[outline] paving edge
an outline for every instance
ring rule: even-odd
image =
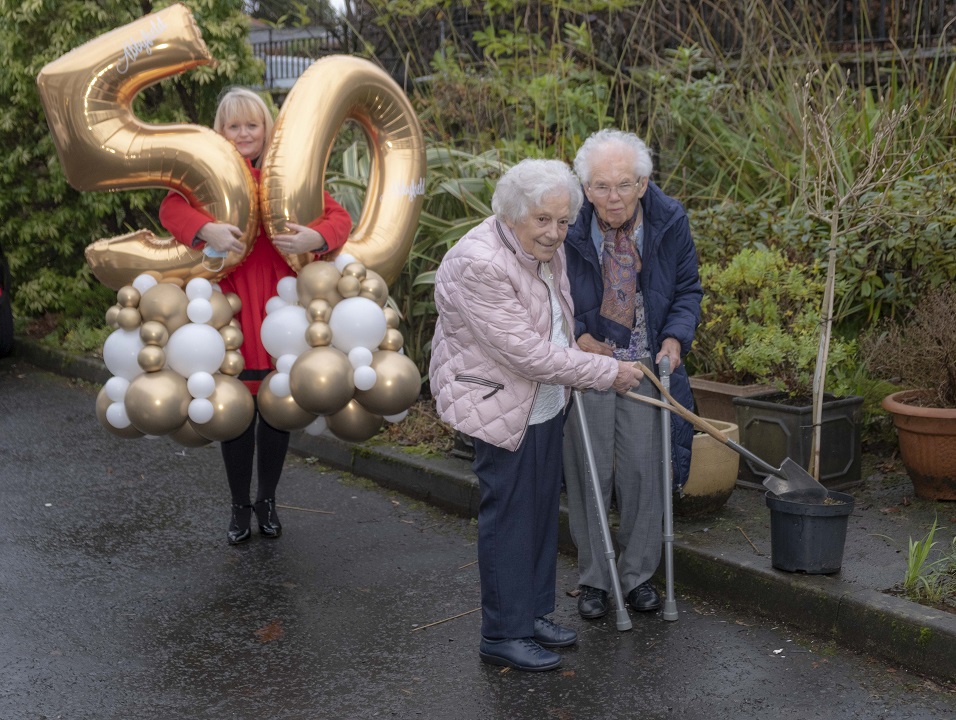
[[[779,620],[848,648],[875,655],[923,674],[949,680],[956,678],[956,615],[871,590],[848,591],[835,584],[831,588],[817,576],[786,573],[754,562],[752,557],[727,553],[718,555],[675,539],[675,583],[678,589],[772,619]],[[332,467],[365,477],[381,486],[424,501],[446,511],[469,519],[478,516],[478,484],[466,461],[418,456],[394,447],[348,443],[326,435],[314,437],[300,431],[292,434],[290,449],[298,455],[311,456]],[[27,338],[17,337],[14,354],[40,368],[100,385],[112,376],[101,359],[79,357]],[[562,551],[574,554],[565,507],[561,507],[559,541]]]

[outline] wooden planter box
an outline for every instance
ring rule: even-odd
[[[713,419],[728,423],[736,423],[736,413],[733,401],[734,397],[748,397],[777,390],[773,386],[762,384],[739,385],[714,380],[712,376],[705,375],[689,377],[698,416],[709,419]]]

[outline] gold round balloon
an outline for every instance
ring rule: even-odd
[[[163,346],[167,343],[169,336],[169,332],[163,323],[156,321],[148,321],[143,323],[140,329],[140,338],[146,345]]]
[[[213,417],[209,422],[201,424],[194,423],[194,427],[201,436],[214,441],[226,441],[234,439],[244,432],[254,417],[255,403],[252,395],[242,382],[232,376],[221,374],[214,374],[215,390],[209,398],[214,407]]]
[[[343,408],[353,396],[354,388],[352,367],[346,355],[337,349],[330,347],[315,347],[302,353],[296,360],[290,372],[290,385],[293,397],[298,405],[307,411],[319,415],[331,414]]]
[[[222,364],[219,369],[221,373],[230,376],[238,376],[244,368],[244,358],[238,350],[227,350]]]
[[[366,410],[385,416],[398,414],[412,406],[421,393],[421,377],[415,363],[401,353],[384,350],[373,352],[371,367],[376,371],[377,379],[375,385],[369,390],[355,392],[354,397]]]
[[[296,286],[299,304],[304,307],[308,307],[314,300],[323,299],[333,306],[343,298],[337,291],[337,285],[341,275],[333,263],[322,261],[315,261],[307,264],[299,271]]]
[[[344,298],[357,297],[361,289],[361,282],[357,277],[344,275],[339,280],[336,287],[339,294]]]
[[[143,321],[154,321],[162,323],[171,335],[177,329],[189,322],[186,312],[189,301],[184,291],[172,283],[159,283],[143,293],[139,308]]]
[[[353,399],[342,410],[330,415],[326,418],[328,429],[337,437],[343,440],[354,442],[361,442],[374,436],[380,431],[385,419],[380,415],[369,412]]]
[[[191,421],[187,420],[180,428],[170,433],[168,437],[180,445],[185,447],[194,448],[202,447],[210,444],[210,441],[198,433]]]
[[[178,429],[187,419],[188,407],[191,397],[188,391],[186,381],[182,376],[170,369],[162,369],[155,372],[151,372],[136,376],[129,384],[124,401],[128,415],[133,425],[142,432],[149,435],[164,435]]]
[[[136,307],[140,301],[141,295],[139,291],[134,287],[130,285],[126,285],[119,289],[117,293],[117,301],[120,306],[125,307]]]
[[[113,305],[105,312],[105,321],[108,326],[114,329],[119,329],[117,318],[122,306],[117,305]]]
[[[365,279],[367,274],[367,270],[363,264],[358,262],[348,263],[343,269],[341,274],[344,276],[349,276],[354,277],[361,281]]]
[[[385,307],[383,311],[386,319],[386,326],[389,328],[399,328],[401,320],[400,314],[393,308],[389,307]]]
[[[397,352],[404,346],[404,338],[402,334],[399,330],[392,328],[388,328],[386,331],[385,337],[379,345],[379,349],[382,350]]]
[[[332,330],[327,322],[313,322],[307,327],[306,334],[306,340],[310,347],[321,347],[330,345],[332,338]]]
[[[137,358],[138,363],[144,372],[151,373],[162,369],[166,362],[166,354],[163,348],[156,345],[147,345],[139,351]]]
[[[291,394],[285,397],[278,397],[270,390],[269,382],[277,374],[273,372],[266,377],[260,386],[257,396],[258,409],[263,418],[268,424],[277,429],[290,431],[304,428],[313,422],[317,415],[301,408],[295,401]]]
[[[138,231],[116,238],[97,241],[87,248],[86,256],[95,276],[108,287],[119,289],[147,269],[159,272],[164,277],[219,277],[239,264],[246,257],[259,228],[255,182],[243,158],[230,142],[209,128],[186,124],[153,125],[142,122],[131,110],[137,93],[162,79],[213,61],[192,14],[183,3],[177,3],[92,39],[43,67],[37,78],[39,92],[64,174],[74,189],[96,191],[167,187],[179,192],[192,204],[215,219],[244,228],[244,251],[230,254],[215,270],[206,269],[203,253],[169,238],[156,238],[148,231]]]
[[[331,316],[332,306],[329,302],[323,299],[316,299],[309,303],[307,307],[307,313],[311,322],[322,322],[327,323]]]
[[[140,312],[136,307],[122,307],[119,311],[116,317],[116,321],[119,327],[128,331],[137,329],[140,326],[142,319]]]
[[[228,324],[219,330],[220,334],[223,339],[225,348],[228,351],[238,350],[241,346],[244,338],[241,330],[234,326]]]
[[[359,296],[374,300],[380,307],[384,307],[387,301],[389,294],[389,288],[382,277],[370,271],[368,275],[361,283]]]
[[[273,240],[291,218],[320,218],[324,209],[325,163],[303,162],[303,158],[327,158],[341,126],[352,119],[364,130],[371,160],[364,206],[356,227],[341,251],[351,255],[392,282],[399,276],[409,253],[423,202],[426,164],[424,139],[414,110],[404,90],[383,70],[369,60],[335,54],[316,61],[299,77],[283,104],[275,123],[275,137],[264,159],[260,192],[260,206],[267,234]],[[294,270],[300,270],[301,256],[285,257]]]
[[[240,297],[234,292],[224,294],[231,307],[233,312],[234,317],[238,315],[242,307],[242,302]]]
[[[125,439],[132,439],[144,437],[144,433],[135,428],[132,424],[126,428],[120,429],[115,427],[108,422],[106,415],[106,411],[113,401],[107,396],[105,388],[100,390],[96,400],[95,409],[96,418],[103,427],[112,434]]]
[[[224,294],[219,291],[213,291],[209,299],[213,309],[212,317],[205,323],[217,329],[220,329],[227,325],[233,317],[234,313],[232,306]]]

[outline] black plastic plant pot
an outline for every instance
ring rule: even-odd
[[[809,574],[830,574],[841,570],[849,517],[855,506],[855,498],[845,493],[829,491],[826,501],[808,500],[800,497],[800,493],[786,493],[780,496],[768,491],[765,495],[766,503],[771,513],[771,561],[774,568],[789,572],[801,572]]]

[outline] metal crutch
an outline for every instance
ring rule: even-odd
[[[673,489],[673,470],[671,452],[671,411],[662,406],[661,413],[663,484],[663,542],[665,566],[665,581],[666,589],[662,615],[665,621],[676,621],[678,616],[673,586],[674,581],[673,544],[674,539],[672,497]],[[670,365],[668,356],[664,356],[661,360],[659,366],[661,384],[669,394],[670,388]],[[665,406],[669,403],[665,394],[661,392],[661,399]]]
[[[615,554],[595,461],[592,448],[588,426],[582,404],[580,391],[574,390],[575,409],[582,437],[587,463],[587,472],[590,478],[590,484],[594,497],[604,548],[604,554],[608,563],[616,609],[616,627],[620,632],[632,629],[632,623],[625,606],[617,569]]]

